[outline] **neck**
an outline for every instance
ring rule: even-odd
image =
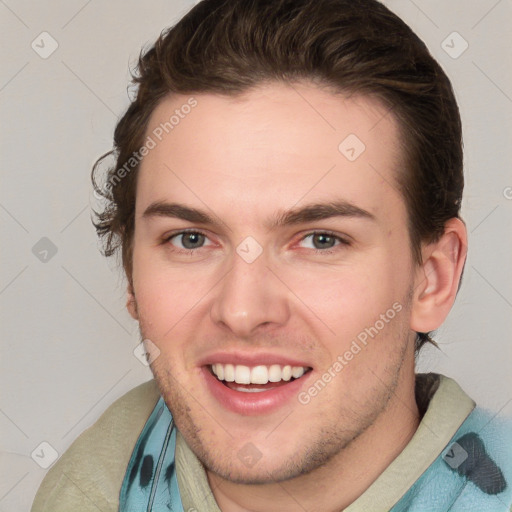
[[[361,496],[407,445],[419,425],[419,414],[414,394],[414,366],[402,379],[387,407],[380,415],[375,422],[327,463],[311,472],[284,482],[258,485],[237,484],[223,479],[214,473],[207,471],[208,480],[216,500],[222,512],[268,512],[272,511],[289,512],[299,509],[315,512],[337,512],[345,508]]]

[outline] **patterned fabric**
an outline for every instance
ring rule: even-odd
[[[495,418],[483,409],[477,407],[462,425],[442,453],[393,508],[390,512],[438,512],[442,511],[457,512],[508,512],[512,510],[512,428],[510,422]]]
[[[174,456],[176,443],[176,429],[170,413],[163,399],[160,398],[146,424],[136,444],[125,475],[121,489],[119,511],[124,512],[151,512],[184,512],[179,491],[176,473]]]
[[[392,508],[390,512],[512,512],[512,429],[509,423],[492,416],[486,410],[476,407],[462,424],[445,448],[429,467]],[[160,398],[137,441],[125,475],[120,494],[120,512],[184,512],[177,479],[175,462],[176,430],[170,413],[164,401]],[[382,512],[378,502],[372,510]]]

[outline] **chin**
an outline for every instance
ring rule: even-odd
[[[227,460],[220,460],[214,456],[210,456],[203,454],[198,454],[198,457],[209,472],[213,473],[223,479],[237,484],[250,485],[259,485],[282,482],[289,480],[310,472],[309,470],[296,461],[291,461],[283,463],[283,457],[280,455],[276,461],[263,460],[264,458],[255,463],[252,468],[244,467],[243,463],[237,461],[233,464]]]
[[[237,484],[256,485],[284,482],[312,472],[325,465],[342,451],[350,443],[353,438],[347,439],[331,434],[326,436],[320,432],[314,437],[318,440],[314,442],[304,434],[297,446],[287,442],[283,449],[276,446],[267,445],[258,450],[254,444],[245,440],[230,443],[223,452],[222,447],[212,448],[213,443],[202,439],[200,435],[193,435],[189,437],[190,432],[184,432],[180,430],[187,443],[207,470],[223,479]]]

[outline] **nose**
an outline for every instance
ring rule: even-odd
[[[211,309],[211,318],[214,323],[231,332],[229,333],[239,338],[248,338],[263,329],[268,330],[286,324],[289,318],[290,313],[286,287],[279,281],[271,270],[264,252],[255,261],[248,263],[236,253],[233,255],[231,268],[216,288],[216,292]]]

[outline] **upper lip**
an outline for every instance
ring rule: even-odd
[[[199,366],[211,365],[219,363],[224,364],[242,365],[251,367],[261,365],[265,365],[269,366],[273,364],[277,364],[283,366],[289,365],[290,366],[311,368],[313,366],[307,362],[303,361],[284,355],[267,352],[231,352],[224,351],[213,353],[203,357],[198,362]]]

